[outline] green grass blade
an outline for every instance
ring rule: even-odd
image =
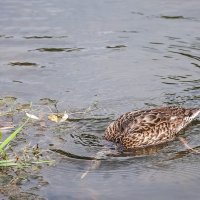
[[[3,167],[27,167],[32,165],[29,163],[21,163],[13,162],[9,160],[7,162],[3,162],[1,163],[0,161],[0,168]]]
[[[32,165],[43,164],[51,164],[55,162],[54,160],[44,160],[25,162],[16,162],[16,160],[12,159],[8,160],[1,160],[0,163],[0,167],[28,167]]]
[[[28,121],[29,119],[29,118],[20,126],[8,137],[1,143],[0,148],[0,152],[3,153],[4,151],[3,152],[4,147],[8,145],[16,136],[22,129]]]
[[[0,160],[0,164],[5,163],[11,162],[15,162],[17,160],[13,159],[9,159],[11,160]]]
[[[0,161],[0,167],[5,167],[16,166],[19,164],[17,163],[13,160],[5,160],[7,161],[2,161],[4,162]]]
[[[31,162],[31,164],[43,164],[44,163],[49,164],[50,163],[51,164],[55,162],[55,160],[41,160],[37,161]]]

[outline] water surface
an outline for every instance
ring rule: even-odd
[[[188,107],[198,107],[200,98],[200,24],[199,1],[195,0],[187,1],[165,1],[151,0],[147,2],[136,0],[104,0],[100,1],[94,0],[72,0],[49,0],[28,1],[20,0],[0,1],[0,67],[0,91],[1,97],[12,96],[16,97],[18,102],[22,103],[26,102],[41,103],[42,99],[49,98],[58,102],[57,106],[59,111],[77,112],[88,111],[88,112],[69,117],[81,120],[74,120],[58,125],[49,125],[45,132],[40,132],[35,128],[30,128],[27,135],[22,137],[28,142],[37,143],[44,149],[55,148],[74,155],[70,157],[59,153],[51,152],[49,157],[56,158],[57,162],[55,166],[45,167],[36,172],[37,177],[29,177],[28,183],[23,181],[20,186],[21,192],[30,193],[36,198],[57,199],[117,199],[126,198],[147,199],[200,199],[199,189],[200,179],[199,167],[200,157],[185,150],[178,140],[153,150],[149,153],[144,153],[139,156],[132,155],[126,156],[108,157],[102,161],[100,167],[89,173],[85,179],[80,179],[81,174],[87,169],[91,162],[88,158],[92,157],[103,148],[104,142],[102,138],[106,126],[119,115],[127,111],[149,108],[164,105],[178,105]],[[200,144],[200,124],[198,120],[182,134],[192,146],[197,148]],[[4,195],[5,200],[10,195]]]

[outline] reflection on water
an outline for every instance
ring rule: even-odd
[[[162,2],[158,0],[142,1],[137,0],[117,1],[88,1],[66,1],[62,0],[56,1],[9,0],[0,2],[0,85],[0,93],[2,97],[15,97],[19,103],[33,102],[53,112],[71,112],[69,120],[64,123],[53,125],[49,122],[42,129],[37,122],[22,135],[22,141],[37,143],[43,148],[53,149],[49,155],[57,160],[56,166],[45,167],[34,172],[44,181],[37,181],[32,177],[27,177],[27,181],[21,182],[20,189],[16,187],[15,194],[10,194],[13,198],[21,193],[26,197],[39,199],[39,196],[50,199],[119,199],[123,198],[136,199],[199,199],[199,185],[200,181],[199,165],[200,157],[188,151],[177,141],[143,150],[110,155],[101,160],[101,165],[89,173],[86,178],[80,181],[80,175],[86,171],[97,153],[106,147],[113,150],[115,146],[103,140],[104,131],[107,125],[122,113],[133,110],[142,109],[164,105],[177,105],[189,107],[198,107],[200,98],[200,65],[199,8],[200,4],[198,0],[185,1],[166,1]],[[200,141],[199,132],[200,128],[199,119],[189,127],[182,134],[195,149],[199,149]],[[17,123],[21,117],[7,118]],[[46,181],[50,184],[42,185]],[[9,196],[8,192],[3,196]]]

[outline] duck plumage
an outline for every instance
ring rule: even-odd
[[[107,128],[104,135],[105,139],[122,145],[126,149],[144,148],[148,146],[155,145],[174,140],[179,132],[189,124],[200,112],[200,108],[191,108],[169,107],[160,107],[162,108],[157,108],[126,113],[121,116],[115,121],[110,124]]]

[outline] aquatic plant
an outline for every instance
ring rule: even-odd
[[[0,167],[27,167],[32,165],[33,164],[51,163],[55,161],[51,160],[41,160],[37,159],[36,161],[31,158],[30,156],[22,155],[21,157],[15,156],[15,159],[11,158],[11,160],[7,154],[9,144],[16,138],[17,134],[19,134],[30,119],[37,119],[37,117],[28,113],[26,114],[28,118],[26,119],[24,123],[23,123],[6,138],[0,145],[0,152],[2,159],[1,161],[0,159]],[[33,155],[37,158],[39,158],[40,152],[38,145],[37,144],[36,148],[32,148],[32,155]],[[24,153],[25,155],[25,151],[23,151]],[[2,136],[2,133],[1,134]]]

